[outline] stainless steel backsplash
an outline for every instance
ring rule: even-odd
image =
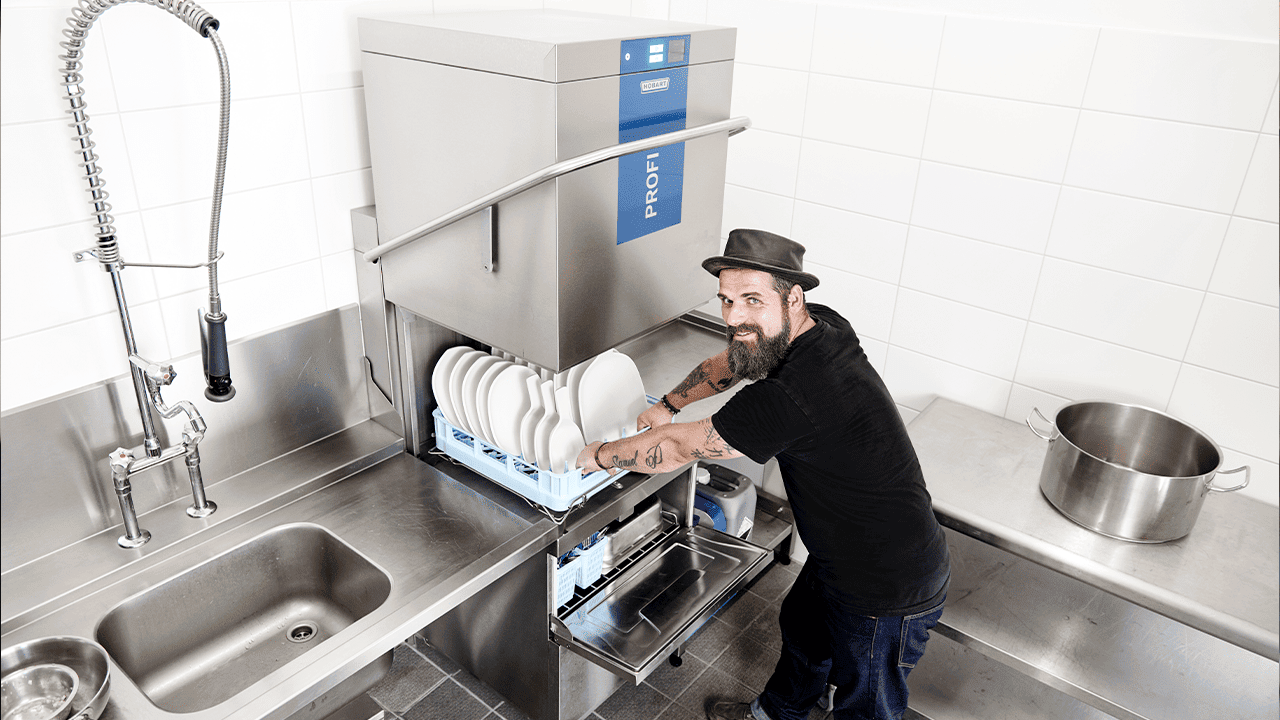
[[[167,402],[192,400],[209,425],[200,449],[208,498],[218,501],[218,484],[226,478],[370,418],[371,414],[358,308],[352,304],[234,343],[229,347],[232,377],[238,394],[227,403],[205,401],[199,353],[174,362],[179,380],[162,391]],[[3,543],[1,563],[3,572],[120,523],[121,517],[106,458],[114,448],[141,445],[142,427],[128,374],[0,415]],[[139,515],[191,493],[184,464],[172,463],[133,477],[133,496]],[[182,418],[161,422],[160,437],[166,445],[180,440]]]

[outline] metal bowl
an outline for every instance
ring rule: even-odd
[[[97,720],[105,708],[109,696],[110,674],[110,665],[106,651],[98,644],[88,639],[70,636],[54,636],[29,641],[5,648],[0,654],[0,674],[7,678],[10,674],[29,667],[52,663],[69,667],[79,678],[78,686],[70,705],[70,717],[74,720]]]
[[[72,712],[72,703],[78,687],[78,675],[65,665],[53,663],[28,666],[10,673],[5,673],[0,681],[0,716],[5,720],[65,720]]]

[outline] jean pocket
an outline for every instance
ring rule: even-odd
[[[937,607],[924,613],[903,617],[898,663],[899,667],[914,668],[924,653],[926,644],[929,639],[929,630],[936,626],[942,614],[943,607]]]

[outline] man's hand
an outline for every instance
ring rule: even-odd
[[[596,441],[589,444],[580,452],[575,464],[582,469],[584,475],[603,469],[595,461],[595,456],[598,451],[605,443],[602,441]],[[616,468],[610,468],[608,471],[610,475],[616,474],[620,471]]]
[[[654,428],[671,423],[673,419],[672,413],[660,402],[651,406],[638,416],[636,424],[637,431],[645,430],[647,428]]]

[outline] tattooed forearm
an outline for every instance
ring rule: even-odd
[[[652,446],[647,452],[645,462],[648,468],[652,469],[656,468],[662,463],[663,455],[661,444]]]
[[[706,368],[707,363],[705,361],[692,371],[672,392],[679,395],[683,398],[689,398],[689,393],[692,389],[709,380],[710,374]]]
[[[696,459],[715,459],[735,457],[739,455],[727,444],[715,429],[710,418],[698,421],[704,436],[702,446],[695,448],[690,451],[691,456]]]
[[[628,458],[616,454],[612,456],[611,461],[612,467],[621,468],[631,468],[636,466],[638,462],[638,450]]]

